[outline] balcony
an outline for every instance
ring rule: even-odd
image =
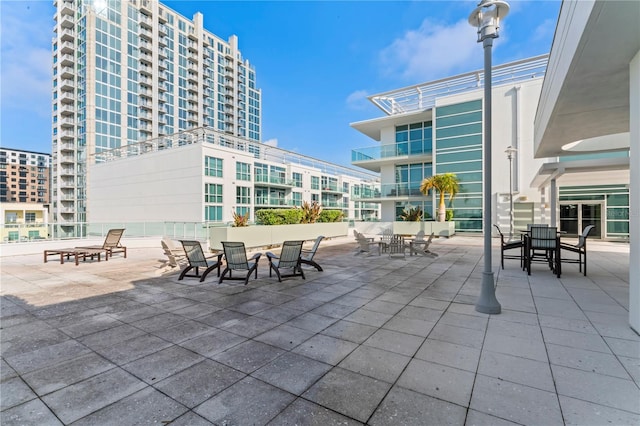
[[[74,95],[72,93],[68,92],[62,92],[62,93],[58,98],[61,103],[68,104],[74,103],[75,99]]]
[[[271,206],[269,207],[278,206],[292,206],[296,205],[294,201],[285,199],[284,198],[256,197],[255,202],[255,206]]]
[[[68,151],[74,151],[75,149],[75,143],[71,142],[61,142],[59,145],[61,152]]]
[[[138,82],[139,82],[141,86],[151,87],[152,86],[152,82],[151,78],[148,77],[143,75],[140,75],[138,78]]]
[[[60,26],[63,28],[74,28],[75,18],[74,20],[73,14],[69,15],[62,15],[59,21]]]
[[[294,185],[294,181],[290,179],[285,178],[276,176],[267,176],[259,175],[254,177],[254,181],[257,185],[258,183],[269,184],[270,186],[293,187]]]
[[[147,63],[150,64],[152,63],[152,58],[150,54],[146,53],[145,53],[141,51],[139,55],[139,59],[142,61]]]
[[[60,77],[65,78],[73,78],[75,74],[74,68],[69,66],[65,66],[60,68]]]
[[[139,29],[138,33],[140,37],[141,37],[148,40],[152,40],[153,36],[151,31],[141,26]]]
[[[139,46],[140,52],[147,53],[151,53],[152,51],[152,43],[144,39],[140,39],[139,42]]]
[[[60,131],[58,135],[61,139],[72,139],[75,137],[75,133],[74,130],[64,130],[64,129]]]
[[[145,15],[146,14],[141,14],[139,15],[140,21],[139,19],[139,24],[143,27],[150,29],[152,28],[152,21],[150,17]]]
[[[75,83],[71,77],[71,79],[67,78],[66,78],[61,81],[60,88],[60,90],[64,92],[73,92],[75,88]]]
[[[71,41],[62,41],[59,45],[60,53],[65,54],[73,54],[75,51],[75,47],[73,42]]]
[[[67,117],[59,120],[59,123],[62,128],[71,128],[75,125],[75,121],[73,118]]]
[[[141,75],[150,76],[152,75],[152,67],[148,65],[140,63],[139,62],[138,69]]]
[[[399,159],[408,159],[428,162],[432,160],[432,146],[431,141],[418,141],[401,144],[397,144],[383,145],[352,150],[351,163],[369,170],[379,172],[381,164],[392,164]]]
[[[73,106],[67,105],[62,105],[58,110],[62,117],[63,116],[73,116],[75,113],[75,109]]]
[[[73,1],[69,0],[63,0],[61,1],[56,1],[57,6],[60,13],[60,14],[65,15],[69,15],[73,16],[73,15],[75,11],[73,5]]]
[[[73,66],[75,62],[74,56],[70,54],[63,54],[59,56],[61,66]]]
[[[75,162],[75,156],[73,155],[62,155],[61,154],[60,159],[61,164],[67,163],[68,165],[69,163],[74,164]]]

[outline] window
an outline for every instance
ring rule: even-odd
[[[13,212],[6,212],[5,217],[5,222],[8,223],[16,223],[17,221],[17,213]]]
[[[222,206],[205,206],[205,221],[222,221]]]
[[[205,203],[223,203],[222,190],[222,185],[218,184],[214,184],[207,183],[205,186]]]
[[[205,156],[205,176],[222,177],[223,173],[222,166],[223,160],[218,158],[213,157]]]
[[[241,216],[247,215],[247,213],[250,217],[250,209],[249,207],[239,206],[237,207],[236,208],[236,213]]]
[[[249,187],[243,187],[239,186],[237,187],[236,188],[236,200],[237,204],[250,204],[251,202],[250,189]]]
[[[302,204],[302,193],[296,192],[292,192],[292,201],[294,206],[301,206]]]
[[[314,190],[319,190],[320,188],[320,178],[316,176],[312,176],[311,179],[311,189]]]
[[[236,179],[244,181],[251,181],[251,165],[246,163],[238,162],[236,164]]]
[[[34,212],[26,212],[25,215],[25,222],[28,223],[32,223],[36,222],[36,213]]]
[[[303,174],[294,172],[292,173],[293,185],[296,187],[301,188],[302,186],[302,175]]]

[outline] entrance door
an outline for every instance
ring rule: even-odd
[[[560,204],[560,230],[566,233],[567,236],[578,236],[587,225],[594,225],[594,228],[590,234],[590,238],[602,238],[602,213],[604,209],[603,203],[584,203],[580,202],[566,203]]]

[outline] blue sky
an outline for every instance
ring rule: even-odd
[[[232,34],[238,35],[240,52],[255,66],[258,86],[263,91],[263,140],[277,139],[279,147],[348,166],[352,149],[373,146],[375,142],[350,127],[349,123],[384,116],[366,97],[370,95],[483,68],[482,46],[476,42],[475,30],[466,21],[478,1],[358,1],[344,2],[322,1],[164,1],[167,6],[191,19],[195,12],[202,11],[206,29],[226,40]],[[52,0],[11,1],[0,0],[0,146],[49,153],[51,149],[51,48],[54,9]],[[550,52],[561,1],[510,1],[511,9],[502,26],[500,38],[494,43],[494,65]]]

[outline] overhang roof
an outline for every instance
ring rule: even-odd
[[[640,1],[601,0],[591,1],[564,0],[562,5],[535,121],[534,151],[536,158],[563,156],[562,145],[580,140],[629,131],[629,62],[640,49]]]
[[[413,123],[417,121],[427,121],[432,120],[432,109],[425,109],[427,110],[415,111],[408,113],[382,117],[358,122],[350,123],[350,126],[376,141],[381,141],[381,129],[387,127],[391,127]]]
[[[612,183],[614,182],[629,183],[629,170],[630,164],[629,157],[622,157],[620,158],[597,159],[591,160],[582,160],[547,163],[542,164],[530,185],[533,188],[543,188],[549,185],[551,179],[561,180],[563,185],[597,185],[603,182]]]

